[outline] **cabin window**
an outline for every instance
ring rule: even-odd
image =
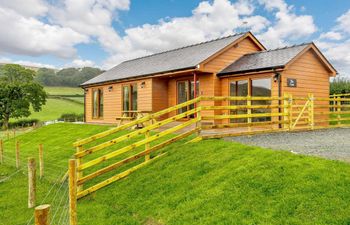
[[[123,112],[129,115],[130,115],[134,112],[132,111],[137,111],[138,99],[138,93],[137,84],[131,84],[127,85],[124,85],[123,88]]]
[[[230,84],[230,96],[240,97],[245,96],[247,96],[249,92],[249,85],[248,87],[249,81],[247,80],[240,80],[236,81],[231,81]],[[233,110],[232,109],[231,114],[237,115],[242,114],[246,114],[248,110],[244,109],[239,109],[241,110]],[[246,105],[246,101],[234,100],[229,103],[232,105]],[[232,119],[231,122],[242,123],[248,122],[246,118],[242,118],[240,119]]]
[[[93,89],[93,118],[102,118],[103,116],[104,101],[103,96],[103,89]]]
[[[262,79],[253,79],[251,82],[251,96],[260,97],[258,96],[265,97],[270,97],[272,93],[271,84],[271,78],[264,78]],[[268,101],[265,100],[261,101],[252,101],[252,105],[270,105],[272,101]],[[271,109],[253,109],[252,112],[253,114],[262,113],[271,113]],[[271,117],[260,117],[258,118],[253,118],[252,121],[254,122],[258,122],[271,121]]]
[[[194,81],[192,80],[180,80],[182,81],[177,81],[177,104],[183,103],[195,98],[195,92],[197,97],[199,94],[199,81],[196,81],[196,90],[194,90]],[[185,112],[194,108],[194,104],[192,104],[179,109],[178,110],[178,114],[184,113]],[[189,116],[192,117],[195,115],[193,114]]]

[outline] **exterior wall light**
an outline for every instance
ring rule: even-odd
[[[113,90],[113,86],[109,86],[108,89],[109,93],[110,92]]]
[[[144,88],[146,85],[147,84],[143,81],[140,86],[142,88]]]

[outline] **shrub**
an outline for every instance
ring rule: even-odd
[[[13,122],[9,122],[9,128],[12,129],[12,128],[27,127],[31,126],[36,125],[40,122],[39,121],[38,119],[21,119]],[[2,122],[0,122],[0,127],[2,127]]]
[[[350,79],[343,77],[338,77],[340,78],[336,78],[331,82],[330,87],[330,94],[341,94],[350,93]]]
[[[81,121],[81,123],[84,119],[84,114],[66,113],[68,114],[62,114],[60,118],[59,119],[59,120],[67,122],[74,122]]]

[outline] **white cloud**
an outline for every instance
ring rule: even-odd
[[[343,75],[350,76],[350,55],[349,51],[350,47],[350,9],[347,12],[340,16],[336,20],[336,25],[328,32],[322,33],[316,43],[333,64],[340,74]]]
[[[343,37],[343,36],[340,32],[330,31],[329,32],[323,33],[322,32],[319,38],[321,39],[336,40],[338,41],[342,39]]]
[[[42,68],[46,68],[57,69],[54,65],[41,63],[39,62],[35,62],[24,60],[13,60],[9,58],[4,57],[0,57],[0,63],[13,64],[18,64],[24,66],[38,67]]]
[[[76,50],[73,46],[79,43],[85,43],[88,41],[88,37],[80,34],[69,28],[46,24],[33,17],[25,17],[10,9],[0,6],[0,25],[1,29],[0,42],[0,53],[10,53],[28,55],[34,56],[37,55],[50,54],[62,57],[71,57],[76,54]]]
[[[346,13],[337,18],[338,26],[337,25],[336,30],[341,30],[339,31],[348,32],[346,33],[350,34],[350,8]]]
[[[87,67],[96,67],[96,64],[92,61],[90,60],[76,59],[74,60],[70,63],[66,64],[65,67],[76,67],[80,68]]]
[[[260,32],[268,26],[269,22],[266,18],[257,15],[253,15],[254,9],[254,2],[242,0],[234,3],[228,0],[216,0],[214,1],[203,1],[192,11],[192,15],[188,17],[177,17],[166,20],[161,20],[156,24],[146,24],[131,28],[125,30],[126,35],[119,40],[116,38],[110,42],[115,43],[113,48],[114,54],[104,62],[104,67],[109,68],[124,60],[144,55],[175,48],[216,38],[232,34],[238,31],[243,27],[247,30],[250,29],[254,32]],[[245,21],[247,25],[243,25]]]
[[[259,3],[263,5],[267,10],[271,12],[275,12],[275,23],[269,27],[267,31],[257,36],[260,40],[270,48],[280,47],[284,45],[287,45],[289,41],[293,41],[301,38],[305,38],[316,32],[317,28],[313,21],[313,17],[309,15],[298,15],[293,12],[293,6],[288,6],[286,2],[282,0],[259,0]]]
[[[23,16],[27,17],[36,16],[42,16],[46,14],[48,10],[48,5],[42,0],[25,0],[25,2],[22,0],[0,0],[0,6],[4,8],[11,9],[15,11]]]

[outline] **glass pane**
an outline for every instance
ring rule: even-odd
[[[252,96],[257,96],[270,97],[271,95],[271,79],[269,78],[265,78],[267,79],[262,79],[252,80]],[[254,109],[253,108],[252,113],[256,114],[257,113],[271,113],[271,109]],[[252,105],[270,105],[271,103],[271,101],[252,101]],[[253,121],[256,122],[271,121],[271,117],[263,117],[259,118],[253,118]]]
[[[188,81],[181,81],[177,83],[177,96],[178,104],[185,102],[188,100],[188,87],[189,89]],[[187,111],[187,107],[184,107],[180,109],[178,111],[179,115],[180,114]]]
[[[93,93],[93,117],[98,117],[98,90],[94,90]]]
[[[103,105],[104,107],[103,103],[104,105],[103,98],[103,90],[99,90],[99,117],[103,117]]]
[[[230,96],[238,96],[236,97],[243,96],[248,96],[248,80],[241,80],[239,81],[234,81],[230,82]],[[232,109],[231,114],[237,115],[242,114],[246,114],[248,110],[244,109],[242,110],[233,110]],[[230,102],[231,105],[238,105],[236,106],[242,105],[246,105],[246,101],[239,101],[235,100]],[[248,122],[247,121],[246,117],[241,119],[232,119],[231,122],[242,123]]]
[[[123,111],[129,111],[129,105],[130,107],[129,100],[129,86],[124,86],[123,89]]]
[[[190,84],[190,99],[194,99],[195,95],[194,97],[194,81],[191,81]],[[199,81],[196,81],[196,97],[198,97],[199,93]],[[194,104],[191,104],[189,107],[190,111],[192,109],[194,109]],[[194,115],[196,114],[191,114],[190,117],[193,118],[194,118]]]
[[[131,86],[132,92],[132,96],[131,94],[132,98],[132,106],[131,110],[136,111],[137,109],[137,97],[138,99],[137,90],[137,84],[135,84]]]

